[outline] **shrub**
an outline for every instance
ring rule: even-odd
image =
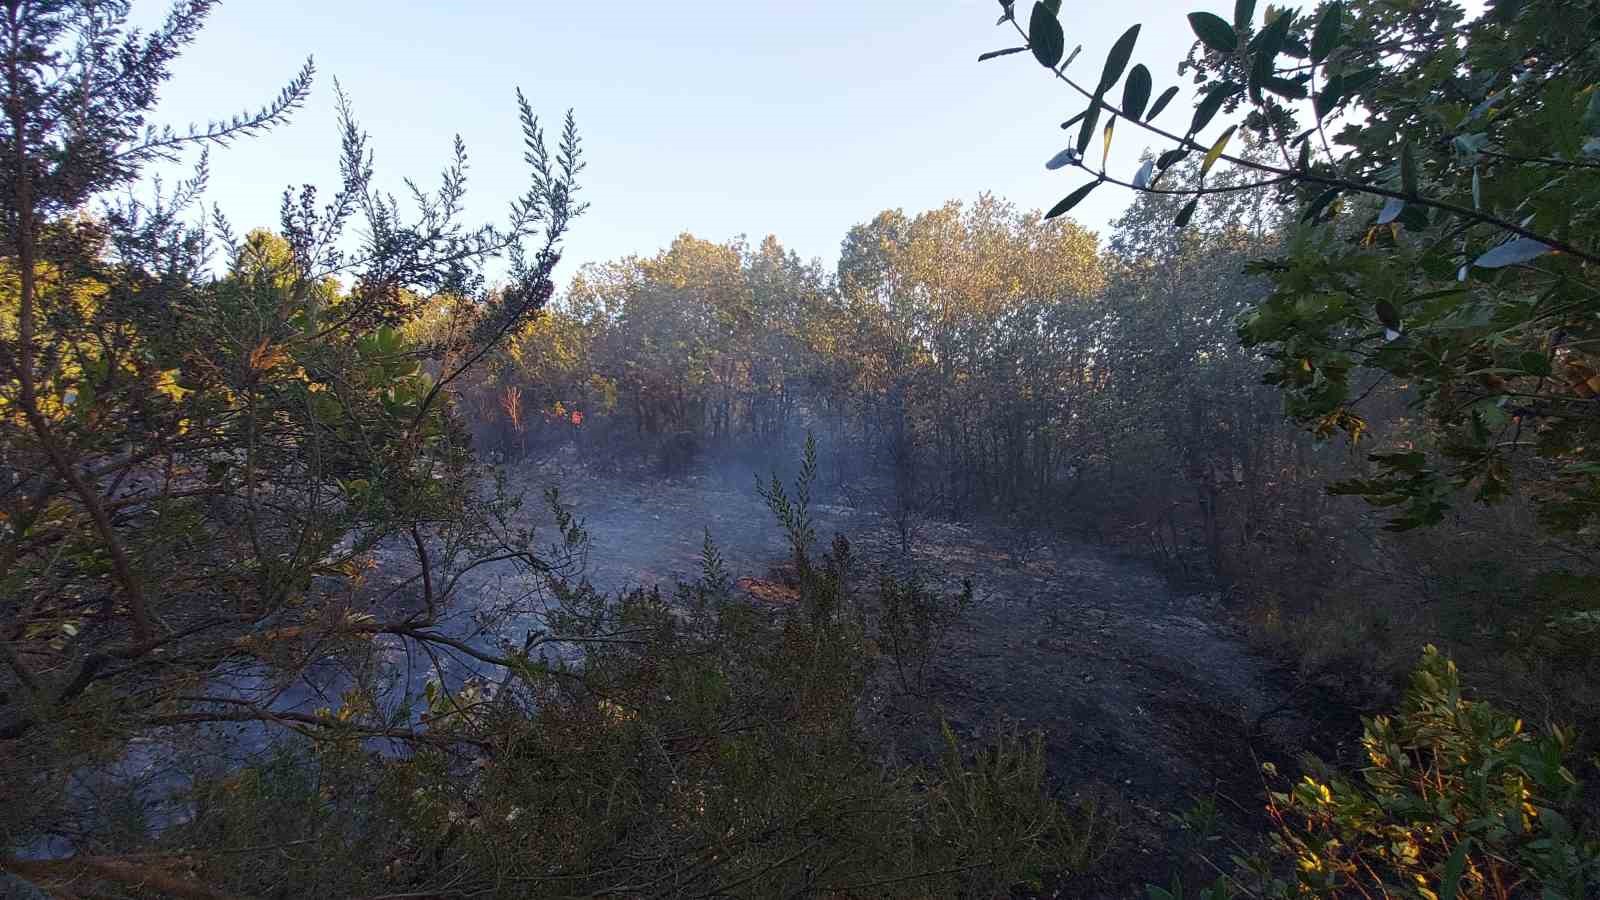
[[[1543,735],[1526,730],[1522,721],[1490,704],[1465,699],[1456,665],[1432,646],[1427,647],[1397,714],[1368,720],[1362,741],[1368,762],[1358,782],[1318,766],[1289,790],[1270,793],[1268,810],[1275,827],[1269,842],[1274,855],[1293,864],[1294,875],[1268,882],[1271,895],[1408,897],[1429,900],[1456,897],[1506,898],[1536,895],[1551,900],[1592,896],[1600,889],[1600,847],[1573,822],[1579,783],[1568,766],[1574,738],[1572,731],[1552,724]]]

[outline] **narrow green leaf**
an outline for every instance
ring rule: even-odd
[[[980,62],[995,58],[1009,55],[1026,51],[1028,48],[1024,46],[1020,46],[994,51],[990,51],[982,54],[978,57],[978,61]]]
[[[1336,189],[1329,189],[1321,194],[1312,201],[1301,216],[1301,222],[1309,222],[1319,220],[1322,214],[1338,196],[1340,192]]]
[[[1465,838],[1459,843],[1446,861],[1440,882],[1439,900],[1456,900],[1459,895],[1460,883],[1465,871],[1467,855],[1471,846],[1472,838]]]
[[[1205,128],[1228,99],[1244,88],[1233,82],[1222,82],[1212,87],[1201,101],[1197,108],[1189,129],[1189,135],[1193,135]]]
[[[1219,137],[1207,153],[1200,171],[1200,176],[1202,180],[1221,156],[1238,125],[1230,125]]]
[[[1234,15],[1234,26],[1242,30],[1246,28],[1253,22],[1256,0],[1236,0]]]
[[[1402,146],[1400,156],[1400,167],[1403,191],[1409,198],[1418,196],[1419,186],[1415,149],[1412,141],[1406,141]]]
[[[1174,227],[1181,229],[1187,226],[1196,210],[1199,198],[1197,196],[1190,199],[1177,216],[1174,221]]]
[[[1119,80],[1127,65],[1141,29],[1141,25],[1135,24],[1120,37],[1109,52],[1104,66],[1096,93],[1103,94],[1111,88]]]
[[[1080,156],[1085,153],[1094,133],[1098,120],[1100,105],[1098,101],[1093,101],[1081,123],[1076,146]]]
[[[1264,54],[1273,58],[1282,51],[1288,38],[1288,33],[1294,22],[1294,12],[1289,10],[1281,10],[1275,15],[1269,15],[1269,21],[1266,27],[1260,30],[1251,41],[1247,49],[1253,54]]]
[[[1310,59],[1315,63],[1322,63],[1338,45],[1342,36],[1343,4],[1338,0],[1334,0],[1324,10],[1314,28],[1310,46]]]
[[[1165,108],[1177,94],[1180,89],[1176,86],[1171,86],[1162,93],[1157,99],[1143,120],[1149,122],[1154,120]]]
[[[1164,152],[1157,158],[1157,168],[1164,170],[1188,155],[1190,151],[1186,149],[1175,149]]]
[[[1291,100],[1305,99],[1308,92],[1304,83],[1270,75],[1262,81],[1262,87],[1273,93]]]
[[[1234,29],[1224,20],[1214,14],[1207,12],[1196,12],[1188,15],[1188,19],[1195,34],[1208,49],[1221,54],[1231,54],[1238,49],[1238,36]]]
[[[1275,54],[1258,53],[1253,56],[1248,81],[1249,97],[1251,101],[1258,104],[1262,102],[1262,89],[1266,82],[1274,77],[1275,67]]]
[[[1081,121],[1087,113],[1087,110],[1086,110],[1075,115],[1062,123],[1061,128],[1064,130],[1069,128]]]
[[[1344,95],[1344,82],[1342,74],[1336,74],[1329,77],[1322,90],[1318,92],[1314,100],[1314,112],[1319,121],[1340,104]]]
[[[1077,189],[1060,201],[1046,213],[1044,218],[1047,220],[1055,218],[1069,211],[1090,194],[1101,182],[1097,179],[1086,184]]]
[[[1044,0],[1043,4],[1052,16],[1059,16],[1059,12],[1062,4],[1062,0]]]
[[[1482,202],[1481,182],[1479,169],[1475,166],[1472,175],[1472,191],[1474,210],[1481,210]]]
[[[1109,158],[1109,150],[1112,143],[1114,127],[1118,118],[1113,114],[1103,131],[1103,146],[1102,171],[1104,171]]]
[[[1142,117],[1153,86],[1153,80],[1148,69],[1141,64],[1137,64],[1130,71],[1124,86],[1122,105],[1122,114],[1136,122]]]
[[[1037,60],[1043,65],[1052,69],[1060,62],[1064,52],[1064,33],[1054,11],[1044,2],[1036,2],[1030,18],[1029,33],[1030,46]]]
[[[1600,88],[1591,88],[1590,100],[1583,115],[1580,120],[1580,125],[1586,134],[1600,134]]]

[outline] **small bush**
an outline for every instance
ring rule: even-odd
[[[1551,900],[1595,896],[1600,887],[1600,847],[1573,822],[1579,784],[1569,767],[1573,732],[1553,725],[1542,735],[1526,730],[1522,721],[1488,703],[1465,700],[1456,665],[1430,645],[1413,675],[1398,714],[1368,720],[1362,742],[1369,763],[1358,782],[1317,766],[1291,789],[1270,794],[1273,855],[1292,864],[1295,874],[1268,882],[1270,896],[1381,896],[1439,900],[1452,897],[1499,898],[1538,896]]]

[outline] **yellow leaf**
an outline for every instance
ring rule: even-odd
[[[1215,163],[1221,156],[1237,127],[1236,125],[1230,125],[1219,137],[1207,153],[1201,168],[1200,175],[1202,180]]]

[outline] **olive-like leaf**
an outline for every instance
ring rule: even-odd
[[[1282,10],[1270,17],[1269,23],[1251,40],[1247,49],[1253,54],[1263,54],[1273,58],[1283,50],[1288,38],[1288,33],[1294,22],[1294,12],[1289,10]]]
[[[1094,133],[1098,120],[1100,105],[1098,101],[1093,101],[1081,123],[1076,146],[1080,155],[1085,153]]]
[[[1485,252],[1474,261],[1473,265],[1480,268],[1497,268],[1529,261],[1552,251],[1550,246],[1532,238],[1519,237]]]
[[[1187,156],[1190,151],[1186,149],[1174,149],[1162,153],[1157,159],[1157,167],[1164,170]]]
[[[1344,80],[1342,74],[1335,74],[1329,77],[1322,90],[1317,93],[1314,99],[1314,112],[1318,121],[1324,117],[1341,103],[1344,97]]]
[[[1334,49],[1338,46],[1342,36],[1343,4],[1338,0],[1334,0],[1324,10],[1314,28],[1309,48],[1311,62],[1322,63]]]
[[[1377,225],[1386,225],[1398,218],[1405,206],[1405,200],[1398,198],[1391,197],[1386,199],[1377,219]]]
[[[1304,99],[1308,93],[1306,86],[1303,82],[1273,76],[1269,76],[1262,81],[1262,87],[1273,93],[1291,100],[1297,100]]]
[[[1376,316],[1382,324],[1391,329],[1398,330],[1401,324],[1399,312],[1393,303],[1388,300],[1380,300],[1376,305]]]
[[[1060,9],[1062,5],[1062,0],[1044,0],[1044,5],[1053,16],[1059,16]]]
[[[1440,883],[1439,900],[1457,900],[1462,879],[1466,868],[1467,856],[1473,840],[1469,837],[1463,839],[1456,847],[1446,861]]]
[[[1240,85],[1230,82],[1222,82],[1212,87],[1201,101],[1197,108],[1188,132],[1192,136],[1205,128],[1228,99],[1243,89]]]
[[[1068,148],[1059,152],[1046,162],[1045,166],[1047,170],[1057,170],[1074,163],[1081,157],[1074,148]]]
[[[1399,224],[1408,230],[1417,231],[1426,230],[1430,225],[1430,218],[1428,208],[1417,204],[1406,204],[1397,220]],[[1448,215],[1442,211],[1440,215]]]
[[[1086,110],[1075,115],[1062,123],[1061,128],[1064,130],[1069,128],[1081,121],[1087,113],[1087,110]]]
[[[1103,135],[1103,156],[1101,169],[1104,170],[1109,158],[1109,150],[1112,143],[1114,127],[1118,118],[1114,113],[1104,128]]]
[[[1200,177],[1203,179],[1223,153],[1232,136],[1237,129],[1237,125],[1230,125],[1219,137],[1207,153],[1200,171]]]
[[[1419,183],[1416,156],[1414,144],[1410,141],[1406,141],[1402,146],[1400,156],[1400,168],[1403,192],[1409,197],[1417,197],[1419,192]]]
[[[1098,179],[1082,186],[1071,193],[1049,210],[1044,216],[1046,220],[1055,218],[1067,212],[1088,196],[1091,191],[1101,183]]]
[[[1043,65],[1052,69],[1061,61],[1064,51],[1064,33],[1055,13],[1043,2],[1036,2],[1030,18],[1029,33],[1030,46],[1037,60]]]
[[[1140,24],[1135,24],[1122,34],[1109,52],[1102,72],[1096,94],[1105,94],[1121,77],[1127,65],[1141,29]]]
[[[1179,90],[1178,86],[1172,86],[1167,89],[1158,97],[1146,116],[1144,117],[1144,121],[1149,122],[1154,120],[1176,96]]]
[[[1135,189],[1143,189],[1149,186],[1151,178],[1154,173],[1155,161],[1147,158],[1137,171],[1131,183]]]
[[[1329,189],[1313,199],[1301,216],[1301,222],[1319,221],[1324,212],[1340,194],[1339,189]]]
[[[1482,189],[1479,169],[1475,166],[1472,173],[1472,192],[1474,209],[1479,211],[1482,207]]]
[[[1209,12],[1196,12],[1188,15],[1188,19],[1194,33],[1207,48],[1217,53],[1230,54],[1238,49],[1238,36],[1234,28],[1221,18]]]
[[[1262,102],[1262,88],[1267,81],[1274,77],[1275,67],[1275,54],[1257,53],[1253,58],[1248,80],[1249,97],[1251,101],[1258,104]]]
[[[1143,64],[1137,64],[1131,69],[1125,82],[1122,103],[1122,114],[1136,122],[1142,117],[1153,86],[1153,80],[1148,69]]]
[[[1586,134],[1600,134],[1600,89],[1591,90],[1590,100],[1580,120],[1580,126]]]
[[[1319,117],[1327,111],[1330,111],[1348,98],[1356,95],[1369,84],[1377,79],[1379,72],[1375,69],[1366,69],[1353,72],[1343,73],[1330,77],[1326,87],[1318,96]],[[1327,100],[1322,98],[1327,94]]]
[[[1235,0],[1234,23],[1238,29],[1245,29],[1253,22],[1256,0]]]
[[[1028,48],[1024,46],[1019,46],[995,51],[990,51],[982,54],[978,57],[978,61],[980,62],[995,58],[1009,55],[1026,51]]]
[[[1186,205],[1182,208],[1174,221],[1174,227],[1181,229],[1187,226],[1196,210],[1199,198],[1197,196],[1190,199]]]

